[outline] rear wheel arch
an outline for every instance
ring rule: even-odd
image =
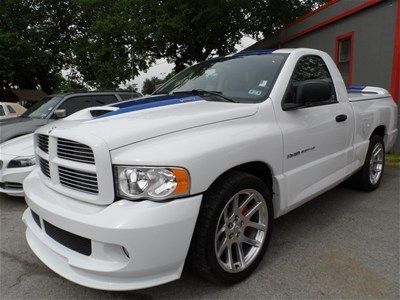
[[[376,127],[373,131],[370,136],[370,140],[374,135],[381,137],[384,141],[386,133],[386,131],[387,133],[385,125],[380,125]]]

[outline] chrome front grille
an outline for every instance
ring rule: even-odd
[[[48,153],[48,148],[49,136],[41,134],[39,134],[38,137],[37,142],[38,140],[38,147],[43,151],[46,153]]]
[[[59,173],[59,179],[61,184],[72,189],[88,193],[94,194],[98,194],[98,187],[97,178],[96,174],[86,172],[65,167],[59,165],[58,169]]]
[[[39,160],[40,168],[42,173],[48,177],[50,178],[50,173],[49,162],[44,159],[40,157]]]
[[[57,156],[64,159],[80,162],[91,164],[95,164],[94,155],[92,149],[88,146],[77,142],[61,138],[58,138],[57,147]]]
[[[74,139],[74,135],[62,129],[64,136],[54,136],[59,133],[57,128],[49,136],[45,130],[35,135],[36,155],[38,171],[45,185],[55,191],[70,198],[101,205],[111,203],[114,199],[114,190],[112,166],[108,148],[104,141],[95,136],[89,135],[87,137]],[[39,135],[48,136],[48,152],[43,151],[39,146]]]

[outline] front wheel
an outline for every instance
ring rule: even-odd
[[[263,182],[256,177],[245,173],[232,172],[212,186],[205,195],[193,238],[188,261],[198,274],[211,281],[222,283],[234,283],[242,280],[251,274],[260,262],[266,250],[271,234],[273,217],[271,193]]]

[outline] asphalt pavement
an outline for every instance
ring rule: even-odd
[[[209,283],[185,271],[180,280],[154,288],[127,292],[108,292],[90,289],[72,283],[51,271],[30,251],[25,239],[25,226],[20,219],[26,205],[23,199],[0,195],[0,299],[39,299],[92,298],[101,299],[105,298],[122,299],[195,298],[245,299],[290,298],[304,299],[315,298],[331,299],[336,298],[359,299],[369,298],[400,299],[400,263],[399,259],[400,247],[400,171],[387,168],[380,188],[372,193],[366,193],[339,186],[286,215],[276,220],[273,236],[265,257],[254,274],[245,281],[233,286],[220,286]]]

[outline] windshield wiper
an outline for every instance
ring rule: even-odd
[[[226,101],[234,103],[237,103],[237,101],[226,96],[221,92],[217,91],[211,91],[200,89],[192,89],[194,90],[186,91],[182,91],[172,92],[172,94],[189,93],[196,95],[202,96],[207,94],[216,96],[226,100]]]

